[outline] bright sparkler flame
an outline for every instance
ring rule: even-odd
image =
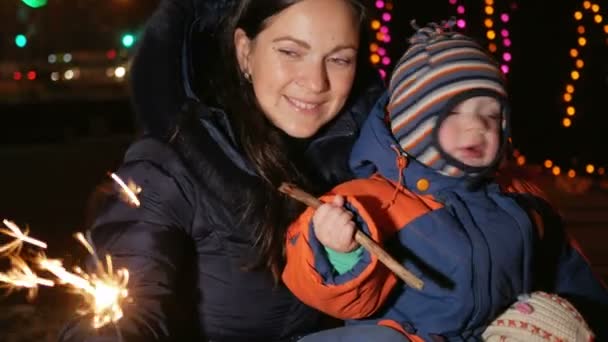
[[[4,219],[3,221],[4,225],[10,230],[2,229],[0,227],[0,233],[7,235],[16,239],[9,243],[4,245],[0,245],[0,256],[6,256],[15,255],[19,253],[22,247],[23,242],[25,242],[41,248],[46,249],[47,248],[47,244],[39,240],[32,238],[28,236],[28,230],[23,231],[14,223],[8,220]]]
[[[49,259],[41,252],[35,257],[34,262],[39,268],[52,274],[56,277],[59,283],[69,285],[75,293],[84,297],[86,308],[78,312],[82,314],[93,314],[92,326],[96,329],[100,328],[110,323],[115,323],[123,317],[122,303],[131,300],[128,294],[129,271],[124,267],[114,271],[111,256],[106,254],[105,265],[101,263],[94,249],[82,233],[77,233],[75,236],[94,258],[97,266],[97,272],[89,274],[78,267],[74,267],[74,272],[67,271],[59,259]],[[55,285],[54,281],[39,277],[32,270],[24,259],[19,256],[24,242],[43,249],[48,248],[46,243],[28,236],[28,230],[23,231],[14,223],[7,220],[2,220],[7,229],[0,228],[0,233],[15,238],[10,242],[0,246],[0,257],[6,257],[10,259],[12,268],[5,272],[0,272],[0,287],[7,287],[9,293],[17,288],[23,288],[28,289],[27,299],[32,299],[36,296],[39,285],[51,287]],[[137,196],[143,189],[131,180],[126,183],[114,173],[109,175],[121,188],[120,197],[130,205],[138,208],[141,204]],[[120,330],[116,324],[117,331],[120,337]]]
[[[81,232],[74,236],[88,251],[96,261],[97,272],[89,274],[78,267],[74,267],[74,272],[67,271],[59,259],[48,259],[43,253],[39,253],[34,260],[34,264],[41,269],[54,275],[59,283],[69,285],[75,293],[81,295],[85,301],[85,309],[81,310],[81,314],[93,313],[93,320],[92,324],[95,329],[100,328],[110,323],[115,323],[123,317],[122,303],[129,300],[127,285],[129,278],[129,272],[125,267],[114,271],[111,256],[106,254],[105,265],[101,263],[94,249]],[[51,287],[55,285],[54,281],[39,277],[34,273],[25,260],[18,255],[22,248],[24,242],[42,248],[46,248],[48,244],[27,236],[27,230],[23,233],[17,225],[5,219],[3,222],[10,230],[0,229],[0,233],[10,236],[15,239],[9,243],[0,246],[0,257],[4,256],[10,259],[12,268],[0,274],[0,287],[7,287],[9,293],[17,288],[23,288],[28,289],[28,299],[32,299],[36,296],[39,285]]]
[[[9,294],[16,288],[27,288],[28,290],[27,298],[31,300],[37,295],[38,285],[48,286],[50,287],[54,286],[54,282],[50,280],[38,277],[30,268],[24,260],[17,256],[10,255],[9,258],[13,267],[8,271],[4,273],[0,273],[0,282],[6,283],[1,286],[4,287],[8,287]]]
[[[137,184],[130,180],[126,183],[117,175],[114,173],[110,173],[110,177],[121,187],[121,194],[126,202],[138,208],[141,204],[137,196],[142,190]]]
[[[21,252],[24,242],[43,248],[47,248],[45,243],[27,236],[27,228],[24,232],[14,223],[7,220],[3,220],[4,225],[10,230],[0,229],[1,233],[16,239],[4,245],[0,245],[0,257],[3,256],[9,258],[12,268],[5,272],[0,273],[0,279],[1,287],[8,288],[8,295],[17,288],[24,288],[28,289],[27,296],[28,300],[32,300],[36,296],[38,289],[38,285],[49,286],[54,286],[54,282],[50,280],[38,277],[31,269],[25,261],[17,255]]]
[[[61,283],[70,285],[74,291],[85,299],[86,308],[79,313],[83,314],[93,313],[93,319],[92,326],[97,329],[104,326],[109,323],[115,323],[123,317],[123,312],[121,306],[123,302],[129,299],[127,286],[129,278],[129,271],[125,268],[121,268],[114,272],[112,264],[111,257],[107,254],[105,268],[98,259],[93,249],[80,232],[75,236],[87,249],[96,260],[98,268],[98,273],[88,274],[79,268],[75,268],[74,272],[70,272],[65,269],[60,260],[48,259],[42,256],[38,262],[39,266],[48,271],[57,277]]]

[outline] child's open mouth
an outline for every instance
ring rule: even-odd
[[[482,145],[473,145],[467,147],[461,148],[459,149],[462,156],[468,158],[479,158],[483,157],[483,149]]]

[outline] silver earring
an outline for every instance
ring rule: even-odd
[[[250,83],[252,82],[251,74],[245,71],[243,73],[244,78]]]

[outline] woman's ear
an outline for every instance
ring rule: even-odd
[[[234,40],[236,55],[240,68],[243,73],[249,73],[249,58],[251,50],[251,40],[243,29],[237,28],[234,34]]]

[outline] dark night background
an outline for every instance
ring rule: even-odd
[[[31,9],[18,0],[0,0],[0,219],[7,218],[23,226],[29,225],[33,236],[50,242],[47,255],[64,259],[68,265],[79,264],[85,252],[71,236],[73,232],[83,230],[90,196],[99,184],[108,180],[107,172],[116,168],[135,132],[134,118],[129,101],[126,80],[106,75],[107,70],[127,65],[135,48],[121,47],[121,38],[126,32],[138,36],[145,20],[159,0],[48,0],[46,7]],[[608,22],[608,0],[598,0],[600,14],[606,17],[601,24],[596,24],[586,10],[584,20],[577,24],[572,13],[582,9],[583,1],[495,1],[496,11],[511,13],[509,26],[513,57],[508,78],[512,104],[512,128],[514,145],[526,157],[528,166],[555,201],[566,220],[569,230],[580,242],[598,272],[608,280],[608,253],[604,242],[608,236],[608,181],[597,175],[584,177],[584,168],[588,163],[608,168],[604,129],[608,123],[608,34],[604,27]],[[53,335],[79,300],[57,289],[43,289],[33,304],[26,303],[22,291],[0,299],[0,341],[53,340]],[[431,21],[440,21],[456,15],[455,7],[446,0],[391,0],[394,5],[390,27],[392,42],[386,47],[394,62],[407,46],[407,37],[414,32],[409,23],[413,18],[421,25]],[[575,82],[574,105],[578,109],[571,128],[562,127],[565,108],[562,96],[574,64],[568,50],[576,46],[578,24],[586,25],[587,46],[579,50],[585,63],[580,79]],[[487,46],[483,24],[485,0],[457,0],[466,7],[467,32]],[[538,166],[549,158],[562,167],[562,175],[555,178]],[[58,72],[61,77],[69,69],[78,71],[81,77],[71,80],[51,81],[52,72]],[[48,63],[48,55],[55,54],[60,60],[65,53],[71,53],[73,58],[69,63]],[[15,46],[15,36],[21,33],[29,36],[25,48]],[[576,169],[577,177],[569,179],[563,175],[570,168]],[[36,80],[27,80],[27,71],[36,70]],[[14,80],[16,71],[21,72],[21,80]],[[0,236],[0,244],[7,242]]]

